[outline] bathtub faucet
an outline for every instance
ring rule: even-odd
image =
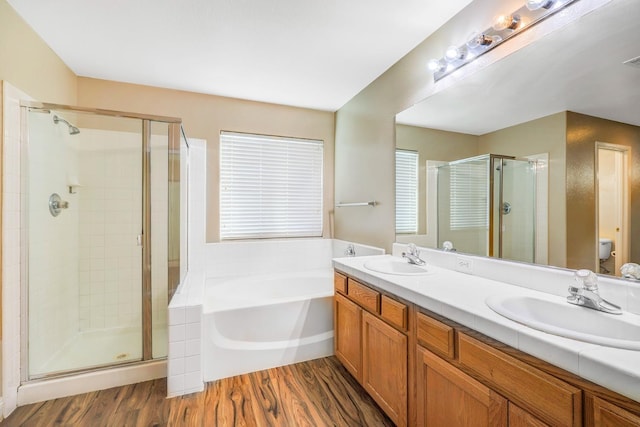
[[[420,265],[424,265],[427,263],[422,259],[420,257],[420,252],[417,248],[415,244],[409,243],[407,248],[407,252],[402,252],[402,257],[406,258],[410,264]]]
[[[353,244],[349,244],[345,250],[344,254],[348,257],[355,257],[356,255],[355,247]]]

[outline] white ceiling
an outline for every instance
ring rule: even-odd
[[[480,135],[566,110],[640,126],[640,69],[621,64],[626,60],[640,56],[640,28],[637,21],[640,16],[640,0],[616,0],[569,25],[514,53],[397,115],[397,122],[424,127]]]
[[[134,0],[7,0],[11,5],[77,75],[154,86],[332,111],[338,109],[466,5],[471,0],[314,0]]]

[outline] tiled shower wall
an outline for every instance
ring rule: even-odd
[[[79,279],[79,309],[80,331],[85,331],[108,328],[141,327],[141,276],[142,251],[136,240],[142,229],[142,156],[140,135],[133,133],[83,129],[77,144],[79,163],[77,179],[80,185],[75,196],[79,204],[79,236],[80,256],[78,261]]]
[[[136,328],[141,326],[142,270],[142,247],[137,244],[137,237],[142,231],[142,163],[141,138],[139,134],[133,133],[83,129],[78,147],[79,165],[78,181],[82,185],[77,189],[80,209],[79,310],[80,332],[106,328]],[[166,138],[154,137],[152,141],[151,160],[152,212],[152,272],[153,328],[166,327],[167,287],[167,149]]]
[[[28,220],[29,244],[28,252],[29,264],[29,336],[34,339],[29,339],[29,365],[31,374],[42,373],[49,358],[55,356],[55,351],[74,337],[78,330],[78,227],[79,205],[67,189],[67,174],[77,170],[78,156],[66,126],[54,124],[51,114],[31,112],[30,117],[28,163],[22,163],[28,168],[29,180]],[[64,200],[69,202],[69,208],[62,210],[55,218],[49,211],[49,196],[55,192]]]

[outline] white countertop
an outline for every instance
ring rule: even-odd
[[[640,402],[640,351],[626,350],[601,346],[545,333],[510,320],[491,310],[484,302],[487,297],[498,294],[502,296],[519,295],[545,298],[550,296],[539,291],[429,265],[430,274],[418,276],[403,276],[374,272],[364,267],[364,263],[370,260],[388,258],[392,255],[337,258],[333,260],[335,268],[363,281],[407,300],[504,343],[630,398]]]

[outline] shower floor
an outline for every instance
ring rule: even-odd
[[[40,367],[30,366],[30,377],[35,377],[54,373],[110,365],[142,359],[142,334],[140,328],[119,328],[117,329],[105,329],[85,332],[81,332],[71,339],[44,364]],[[154,328],[153,332],[154,348],[154,357],[163,357],[167,355],[167,332],[166,328]]]

